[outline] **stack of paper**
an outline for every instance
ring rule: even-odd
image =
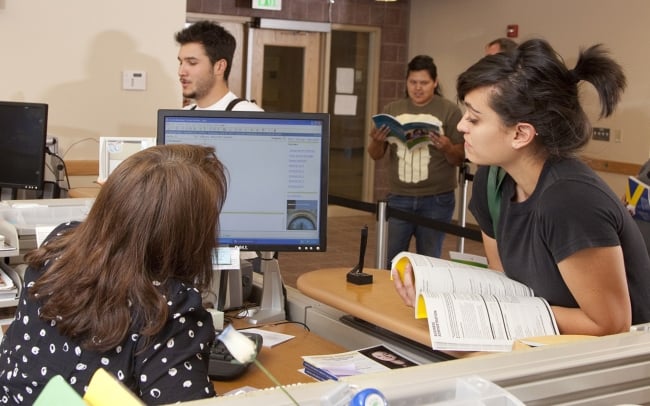
[[[335,354],[321,355],[303,356],[304,373],[318,380],[337,380],[342,377],[404,368],[417,365],[418,364],[399,353],[382,345],[369,347],[358,350]]]
[[[6,272],[2,269],[0,269],[0,301],[5,300],[15,300],[19,292],[17,287],[13,281]]]

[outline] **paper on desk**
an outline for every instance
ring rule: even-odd
[[[42,226],[36,226],[35,229],[37,246],[40,247],[43,242],[48,235],[52,232],[57,225],[44,225]]]
[[[256,328],[248,328],[243,331],[255,333],[261,335],[263,339],[263,347],[271,348],[277,345],[287,341],[295,337],[295,336]]]

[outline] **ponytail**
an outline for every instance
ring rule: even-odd
[[[607,117],[611,115],[619,102],[622,94],[626,86],[626,79],[621,66],[609,57],[602,44],[598,44],[581,51],[576,65],[574,69],[569,71],[569,74],[578,79],[584,80],[589,82],[594,86],[598,93],[601,105],[600,118]]]

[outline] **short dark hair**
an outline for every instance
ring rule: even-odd
[[[488,43],[488,47],[495,45],[495,44],[499,46],[500,52],[510,52],[517,48],[517,44],[515,41],[505,37],[501,37],[494,40]]]
[[[621,66],[611,58],[601,43],[580,51],[576,67],[570,71],[549,43],[541,39],[532,39],[521,44],[512,52],[485,56],[460,75],[457,81],[457,96],[462,102],[468,93],[477,88],[491,87],[489,105],[498,114],[504,125],[511,126],[522,121],[533,125],[537,132],[536,140],[551,156],[556,158],[572,156],[589,141],[591,129],[589,121],[580,104],[578,93],[578,81],[583,80],[590,82],[598,92],[601,105],[601,118],[612,114],[626,86],[626,79]]]
[[[219,24],[205,20],[196,22],[175,34],[176,41],[181,45],[189,43],[198,43],[202,44],[211,63],[213,65],[220,59],[226,60],[227,66],[224,75],[224,79],[227,80],[230,72],[233,57],[236,47],[236,41],[233,35]]]
[[[432,80],[436,81],[437,77],[437,68],[432,57],[427,55],[417,55],[411,59],[407,66],[407,78],[410,73],[414,71],[419,71],[426,70],[429,74]],[[440,85],[435,87],[434,93],[437,95],[442,96],[442,93],[440,89]]]

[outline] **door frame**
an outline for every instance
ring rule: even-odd
[[[323,112],[322,102],[323,98],[323,60],[326,34],[322,32],[256,28],[249,25],[247,32],[248,37],[246,75],[246,98],[256,100],[257,104],[263,105],[262,92],[262,87],[264,63],[264,49],[266,45],[302,48],[305,52],[304,57],[302,87],[303,95],[301,108],[303,112]]]
[[[369,63],[368,70],[368,84],[366,94],[366,111],[369,113],[365,119],[366,124],[364,134],[369,134],[371,129],[374,125],[372,119],[372,115],[376,114],[378,106],[380,57],[381,51],[381,30],[379,27],[355,25],[337,24],[332,24],[332,31],[347,31],[369,33],[368,59]],[[364,136],[364,155],[362,188],[361,199],[366,202],[374,202],[375,168],[375,161],[369,156],[367,152],[370,141],[369,136]],[[331,34],[328,34],[328,39],[327,46],[328,56],[326,64],[326,78],[330,78],[330,73],[329,68],[330,64]],[[327,93],[325,91],[325,106],[328,106]]]

